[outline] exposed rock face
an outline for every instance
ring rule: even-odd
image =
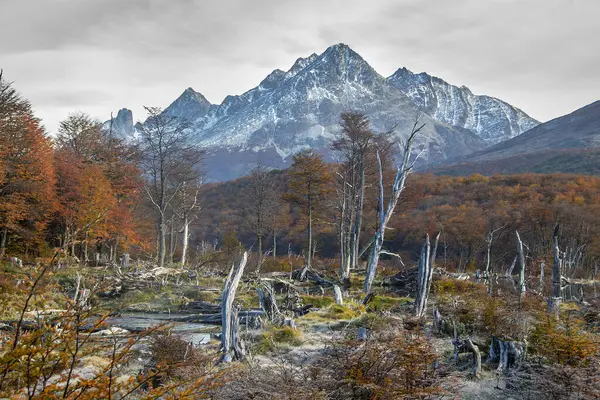
[[[195,91],[190,87],[185,90],[179,97],[164,110],[164,113],[171,116],[181,118],[191,122],[206,115],[213,106],[201,93]]]
[[[118,137],[127,139],[133,137],[135,131],[134,127],[132,111],[128,109],[124,108],[118,111],[117,116],[112,119],[112,125],[110,120],[104,123],[104,127],[107,131],[111,131],[111,133]]]
[[[505,102],[490,96],[480,95],[474,95],[466,86],[458,87],[450,84],[439,78],[431,76],[426,73],[415,74],[405,68],[400,68],[388,80],[413,100],[416,105],[437,120],[452,126],[459,126],[471,130],[487,142],[493,144],[509,139],[537,126],[539,122],[529,116],[519,109]]]

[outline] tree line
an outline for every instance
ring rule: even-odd
[[[329,148],[337,162],[327,164],[322,155],[309,149],[292,156],[292,166],[284,172],[258,164],[246,177],[223,183],[202,184],[202,162],[205,152],[197,146],[187,122],[163,113],[159,108],[147,108],[148,119],[138,130],[136,140],[120,138],[112,131],[112,123],[104,124],[79,111],[61,122],[57,133],[52,139],[44,130],[30,103],[7,81],[0,78],[0,249],[2,253],[37,256],[59,249],[64,255],[88,262],[114,261],[125,253],[155,259],[160,267],[172,262],[184,264],[197,261],[207,249],[225,251],[240,243],[256,252],[255,271],[260,271],[267,256],[303,255],[304,266],[310,269],[317,255],[335,268],[341,280],[348,282],[352,269],[375,268],[381,255],[385,264],[396,265],[415,260],[426,235],[440,232],[438,266],[459,270],[497,270],[515,263],[515,231],[524,243],[524,262],[538,269],[552,257],[552,228],[561,222],[569,275],[596,276],[600,257],[598,210],[600,206],[600,179],[588,176],[535,174],[457,177],[411,174],[418,151],[413,151],[413,141],[420,128],[417,122],[398,150],[390,132],[374,132],[367,117],[359,112],[342,113],[338,135]]]
[[[49,136],[34,113],[31,104],[7,81],[0,76],[0,251],[26,257],[47,256],[57,251],[80,262],[115,262],[122,254],[134,251],[146,256],[153,255],[161,267],[167,261],[173,261],[175,230],[183,232],[182,245],[186,250],[190,223],[195,219],[199,208],[198,192],[203,151],[194,144],[185,123],[176,121],[156,108],[147,108],[149,117],[134,140],[119,137],[112,129],[112,117],[108,125],[81,112],[75,112],[59,124],[58,131],[54,137]],[[185,262],[185,250],[180,261]]]

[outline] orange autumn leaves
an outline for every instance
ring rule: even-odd
[[[39,120],[35,117],[30,104],[8,82],[0,79],[0,251],[21,254],[31,251],[33,255],[41,255],[45,247],[67,247],[101,238],[105,241],[113,241],[124,247],[141,242],[136,233],[136,209],[141,194],[140,189],[142,180],[134,148],[113,137],[103,129],[101,123],[82,113],[73,114],[62,123],[57,137],[53,140],[46,134]]]

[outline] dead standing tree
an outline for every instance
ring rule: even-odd
[[[177,208],[177,216],[181,219],[182,225],[181,234],[182,232],[182,246],[181,263],[184,267],[187,261],[190,235],[189,230],[190,225],[197,217],[201,209],[201,205],[199,199],[199,193],[202,183],[201,177],[197,182],[191,182],[191,185],[187,182],[183,182],[179,197],[180,203]]]
[[[516,230],[517,246],[517,254],[519,265],[519,269],[518,274],[519,272],[518,290],[520,298],[520,302],[522,301],[526,291],[525,277],[526,259],[524,252],[524,246],[519,234]]]
[[[422,247],[418,267],[418,273],[417,290],[415,298],[415,303],[414,312],[415,316],[420,318],[425,316],[432,277],[440,234],[439,232],[436,236],[433,249],[431,249],[430,244],[429,235],[426,236],[426,239]]]
[[[386,227],[391,217],[398,202],[399,198],[405,187],[405,183],[408,176],[413,169],[415,163],[418,157],[411,161],[412,150],[416,136],[426,125],[420,123],[420,118],[417,117],[402,150],[402,159],[401,163],[397,168],[392,189],[392,193],[387,206],[384,212],[384,202],[383,173],[381,159],[378,152],[377,157],[379,169],[379,225],[374,237],[375,237],[369,260],[367,272],[363,288],[363,292],[367,295],[371,292],[372,283],[376,275],[376,271],[383,245]]]
[[[237,267],[233,264],[225,282],[222,296],[221,309],[222,324],[221,343],[221,351],[223,355],[220,361],[225,362],[244,359],[245,351],[240,341],[239,334],[239,325],[238,310],[233,304],[238,286],[247,262],[247,252],[244,252],[241,260]]]
[[[548,299],[548,312],[553,314],[558,317],[561,303],[562,301],[562,272],[564,265],[564,253],[560,249],[558,241],[560,226],[557,224],[553,232],[553,243],[554,259],[552,279],[552,294]]]
[[[370,128],[369,119],[361,112],[346,112],[341,115],[340,125],[342,129],[340,137],[332,143],[331,148],[341,153],[345,161],[340,165],[338,190],[340,199],[339,210],[340,259],[340,276],[343,281],[348,282],[350,275],[350,269],[357,267],[359,255],[359,243],[365,192],[365,181],[367,162],[367,154],[373,146],[374,140],[374,135]]]

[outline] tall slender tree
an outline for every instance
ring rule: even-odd
[[[321,211],[325,198],[331,191],[332,176],[321,155],[318,154],[309,149],[301,152],[293,156],[293,163],[290,171],[289,192],[284,195],[285,199],[298,206],[302,209],[307,221],[307,238],[306,261],[301,277],[305,275],[306,271],[311,267],[313,248],[313,221],[315,217]]]
[[[258,164],[253,169],[250,175],[248,184],[244,190],[244,201],[242,205],[242,211],[244,219],[248,227],[256,235],[258,257],[256,271],[258,273],[262,264],[263,258],[263,240],[273,231],[279,200],[275,182],[267,167],[262,164]]]

